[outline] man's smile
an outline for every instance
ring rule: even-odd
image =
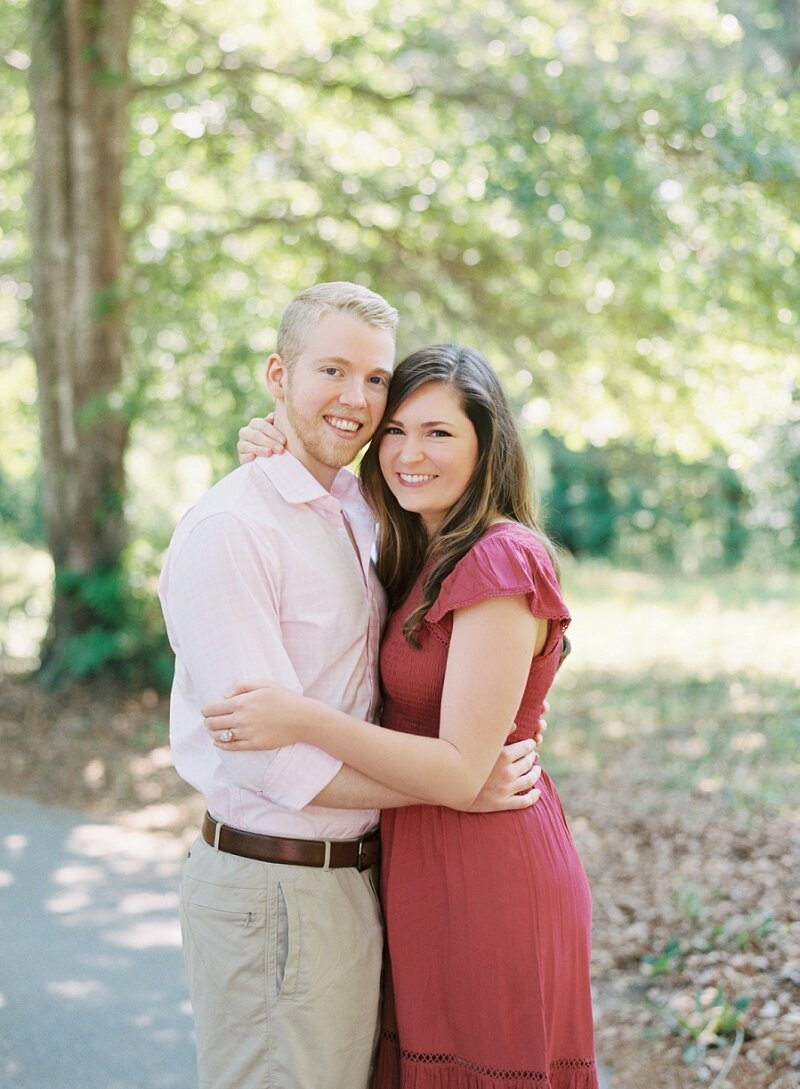
[[[343,433],[354,434],[361,430],[363,424],[359,421],[348,418],[330,415],[322,417],[328,425]]]

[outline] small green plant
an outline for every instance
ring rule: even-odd
[[[687,885],[680,889],[675,896],[675,900],[678,907],[687,920],[694,923],[699,921],[705,913],[705,908],[700,891],[695,887],[691,885]]]
[[[684,951],[679,938],[673,937],[659,953],[646,955],[640,962],[640,969],[647,978],[654,978],[680,967]]]
[[[681,994],[675,996],[661,1012],[664,1019],[672,1034],[689,1041],[683,1053],[686,1062],[693,1063],[703,1059],[708,1049],[729,1044],[736,1035],[743,1032],[742,1018],[750,1003],[749,997],[743,996],[730,1000],[721,988],[709,987],[693,995]]]
[[[774,929],[775,923],[773,912],[762,912],[746,916],[736,915],[714,928],[713,935],[718,945],[736,948],[742,950],[766,937]]]

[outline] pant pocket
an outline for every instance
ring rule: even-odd
[[[184,938],[184,950],[191,997],[196,1016],[199,1010],[206,1011],[197,1020],[245,1021],[256,1028],[265,1029],[268,1015],[265,991],[265,969],[267,950],[267,924],[263,897],[259,903],[250,890],[222,889],[218,886],[186,879],[182,887],[181,920]]]
[[[295,890],[291,884],[278,882],[276,893],[276,980],[277,998],[290,1001],[296,996],[300,972],[300,960],[301,948],[299,911]]]

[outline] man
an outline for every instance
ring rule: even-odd
[[[205,795],[209,812],[185,867],[180,897],[184,950],[196,1028],[201,1089],[357,1089],[366,1087],[377,1029],[382,942],[381,917],[374,885],[379,809],[415,803],[311,747],[300,744],[269,752],[228,753],[211,745],[199,710],[247,678],[270,679],[375,722],[378,710],[377,652],[386,609],[371,562],[375,528],[353,475],[343,469],[371,437],[383,413],[393,362],[397,313],[383,298],[356,284],[320,284],[296,297],[282,316],[276,352],[267,359],[266,382],[276,401],[275,424],[287,436],[285,455],[244,465],[213,487],[184,518],[173,536],[159,589],[176,664],[171,713],[171,739],[177,771]]]

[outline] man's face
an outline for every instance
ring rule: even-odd
[[[372,436],[384,412],[394,359],[395,342],[388,332],[365,324],[352,317],[340,314],[326,314],[308,333],[300,355],[289,370],[279,361],[280,380],[277,388],[270,383],[277,399],[276,424],[286,430],[289,449],[326,488],[331,486],[337,472],[351,461]]]

